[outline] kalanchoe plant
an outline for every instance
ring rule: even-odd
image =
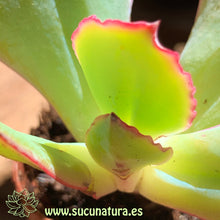
[[[1,0],[0,5],[0,27],[2,31],[0,38],[0,58],[29,81],[49,99],[74,136],[80,142],[59,144],[44,139],[20,133],[2,124],[0,130],[0,153],[4,156],[17,161],[21,161],[45,172],[67,186],[78,189],[97,199],[118,189],[125,192],[136,192],[158,203],[193,214],[205,219],[220,219],[220,213],[220,135],[219,94],[220,24],[220,4],[218,0],[204,0],[200,2],[195,25],[181,57],[180,61],[185,71],[180,67],[178,54],[161,46],[157,38],[158,23],[136,22],[129,22],[130,10],[132,4],[131,0],[117,1],[86,0],[82,1],[5,1]],[[70,34],[76,57],[71,49]],[[31,27],[26,25],[27,20],[31,23]],[[195,113],[197,99],[197,117]]]

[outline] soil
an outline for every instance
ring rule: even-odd
[[[154,203],[137,194],[133,194],[123,193],[118,191],[97,200],[87,196],[79,191],[66,187],[53,179],[46,174],[27,165],[24,166],[29,183],[27,187],[29,191],[34,191],[36,197],[40,202],[38,206],[38,210],[44,213],[44,208],[60,208],[58,207],[67,208],[106,208],[110,207],[115,208],[127,208],[129,211],[133,208],[143,208],[143,216],[130,217],[121,216],[120,219],[127,219],[131,220],[134,219],[157,220],[199,220],[199,219],[162,206]],[[68,131],[53,109],[48,112],[43,112],[41,118],[39,127],[31,130],[31,134],[58,142],[73,142],[74,140],[73,136]],[[54,217],[53,220],[64,219],[72,219],[76,220],[81,219],[98,219],[96,217],[85,217],[79,216],[70,218],[66,217]],[[100,217],[99,219],[118,219],[115,217]]]

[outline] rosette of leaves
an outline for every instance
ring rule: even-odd
[[[158,203],[208,219],[220,219],[220,170],[219,166],[220,156],[219,146],[220,142],[219,88],[220,28],[220,4],[218,0],[201,1],[192,33],[180,58],[178,54],[161,46],[157,38],[158,22],[151,23],[143,22],[129,22],[130,13],[132,2],[127,0],[121,1],[64,1],[54,0],[42,2],[43,1],[1,1],[0,13],[2,33],[0,37],[0,58],[34,85],[51,102],[78,142],[60,144],[40,138],[20,133],[1,124],[0,151],[3,156],[17,161],[21,161],[45,172],[65,185],[78,189],[96,198],[118,190],[129,192],[136,192]],[[69,39],[72,34],[72,46]]]

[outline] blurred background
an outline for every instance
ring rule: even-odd
[[[38,91],[33,88],[32,86],[19,76],[12,70],[2,63],[0,61],[0,121],[17,130],[22,132],[29,133],[30,128],[38,126],[38,124],[40,113],[42,109],[49,109],[49,106],[47,102]],[[191,30],[194,20],[198,3],[198,0],[134,0],[133,8],[131,17],[132,21],[145,20],[150,22],[158,20],[161,20],[159,31],[159,38],[161,43],[166,47],[180,51],[182,50]],[[8,195],[13,193],[13,184],[11,180],[12,164],[10,160],[0,157],[0,219],[4,218],[8,220],[12,219],[20,219],[20,218],[7,214],[8,208],[5,204]]]

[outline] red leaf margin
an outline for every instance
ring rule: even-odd
[[[191,101],[190,115],[189,116],[188,122],[184,130],[186,130],[191,126],[193,121],[196,116],[196,111],[195,111],[197,103],[196,98],[195,100],[194,95],[196,91],[196,89],[193,84],[192,78],[190,73],[184,71],[182,67],[179,62],[180,58],[179,53],[166,48],[161,45],[158,39],[158,29],[160,24],[160,20],[153,22],[140,21],[134,22],[126,22],[119,20],[108,19],[102,22],[101,20],[96,17],[96,15],[92,15],[88,17],[83,19],[73,33],[71,37],[72,42],[72,46],[76,56],[77,56],[77,53],[75,47],[75,40],[83,27],[85,25],[90,22],[94,22],[100,25],[105,27],[113,25],[120,26],[120,27],[132,30],[142,29],[151,33],[152,37],[152,42],[156,49],[157,49],[163,54],[167,55],[172,59],[172,63],[176,64],[175,65],[174,68],[176,68],[178,72],[184,76],[187,85],[190,92],[189,93],[189,97]]]
[[[110,117],[110,121],[117,124],[122,128],[127,131],[131,134],[135,136],[146,140],[146,142],[148,142],[153,146],[157,148],[162,152],[167,152],[165,151],[171,150],[173,155],[173,152],[172,147],[163,147],[160,143],[154,142],[153,138],[149,135],[144,135],[141,133],[139,131],[136,127],[132,126],[131,126],[127,124],[123,121],[113,112],[112,113],[108,113],[103,115],[97,116],[86,133],[86,139],[88,134],[92,128],[92,127],[96,125],[96,123],[106,118]]]
[[[0,134],[0,142],[2,142],[20,154],[28,160],[34,164],[41,170],[43,171],[54,179],[61,183],[62,184],[68,187],[82,191],[86,191],[87,189],[87,187],[77,187],[70,184],[64,181],[60,178],[54,173],[52,172],[38,160],[35,157],[34,159],[34,155],[32,155],[27,152],[23,150],[17,145],[9,138],[1,133]]]

